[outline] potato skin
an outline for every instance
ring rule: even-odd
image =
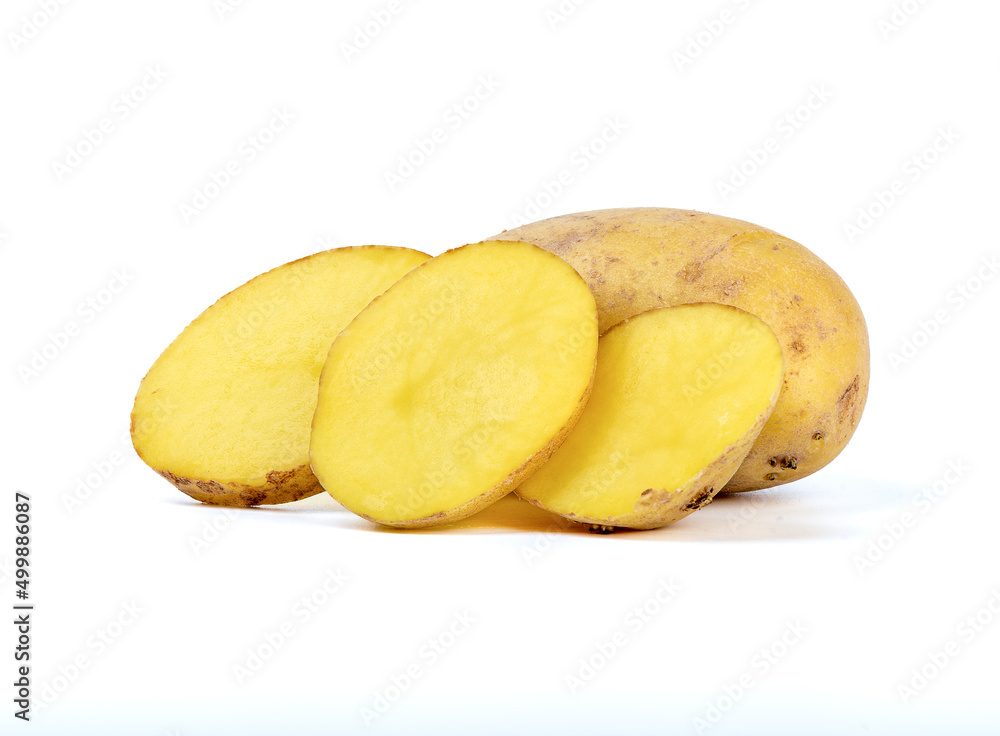
[[[288,503],[318,494],[323,491],[308,465],[303,465],[289,471],[273,471],[259,484],[248,484],[235,482],[225,483],[180,477],[166,470],[157,470],[156,472],[186,494],[196,500],[208,504],[233,507],[253,507],[263,504],[275,504]]]
[[[601,333],[623,320],[653,308],[700,302],[713,302],[737,307],[762,319],[779,338],[786,366],[783,387],[773,412],[747,456],[723,491],[738,492],[769,488],[806,477],[832,461],[846,445],[857,427],[867,398],[870,356],[867,329],[861,309],[846,284],[830,267],[803,246],[768,229],[739,220],[694,211],[658,208],[630,208],[587,212],[556,217],[510,230],[488,239],[525,241],[541,246],[568,261],[589,284],[597,302]]]

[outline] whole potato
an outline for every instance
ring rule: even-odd
[[[686,210],[655,208],[628,208],[571,214],[529,224],[503,233],[490,239],[524,241],[543,247],[569,262],[589,284],[597,302],[600,332],[626,319],[653,308],[706,301],[734,306],[760,318],[775,332],[781,344],[785,368],[783,387],[774,410],[744,462],[724,490],[730,492],[762,489],[801,479],[833,461],[853,435],[865,405],[869,380],[869,347],[866,324],[859,305],[843,280],[825,263],[805,247],[766,228],[735,219]]]

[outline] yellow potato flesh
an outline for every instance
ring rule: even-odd
[[[432,259],[410,273],[364,310],[334,342],[323,373],[312,438],[312,467],[324,488],[344,506],[371,520],[394,526],[427,526],[461,519],[506,494],[549,455],[582,410],[593,375],[597,341],[596,305],[585,282],[562,260],[531,244],[486,242],[459,248]]]
[[[600,338],[596,376],[590,400],[574,430],[546,465],[517,489],[520,496],[558,514],[595,523],[645,528],[676,520],[711,498],[736,470],[770,412],[780,388],[783,371],[781,349],[772,331],[760,320],[740,310],[716,304],[695,304],[649,311],[617,325]],[[743,442],[743,453],[730,451]],[[662,496],[651,504],[651,494]]]
[[[309,437],[320,373],[333,339],[369,302],[428,256],[410,249],[371,246],[330,250],[284,265],[259,276],[225,296],[196,318],[159,357],[140,385],[133,413],[133,443],[145,462],[198,500],[230,505],[253,505],[291,500],[320,490],[308,469]],[[294,484],[295,488],[281,488],[282,482]]]

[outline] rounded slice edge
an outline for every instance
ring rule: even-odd
[[[739,467],[771,413],[782,386],[783,366],[781,348],[772,330],[759,319],[735,307],[701,303],[650,310],[610,328],[600,339],[595,380],[590,400],[577,425],[549,462],[517,489],[519,497],[572,520],[593,524],[602,532],[612,528],[651,529],[671,524],[709,503]]]
[[[324,251],[269,270],[222,297],[189,324],[161,354],[140,384],[131,416],[131,437],[137,453],[152,469],[192,498],[209,504],[244,507],[291,502],[322,491],[308,464],[309,435],[321,370],[333,339],[369,302],[429,256],[410,249],[385,246],[359,246]]]
[[[398,528],[430,527],[464,519],[502,497],[532,474],[559,446],[583,411],[593,380],[598,339],[596,305],[583,279],[563,260],[529,243],[483,242],[450,250],[414,269],[367,307],[333,343],[322,376],[311,442],[311,465],[322,485],[342,506],[371,521]]]

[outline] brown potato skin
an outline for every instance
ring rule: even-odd
[[[320,493],[322,489],[308,465],[302,465],[290,471],[274,471],[268,474],[264,483],[254,485],[235,482],[225,483],[180,477],[168,471],[158,469],[156,472],[180,490],[197,501],[214,505],[234,507],[253,507],[263,504],[278,504],[292,502]]]
[[[489,240],[520,240],[541,246],[568,261],[588,283],[597,301],[601,332],[623,320],[653,308],[698,302],[713,302],[737,307],[762,319],[779,338],[786,366],[783,387],[773,412],[747,456],[723,491],[738,492],[768,488],[804,478],[832,461],[850,440],[860,419],[868,393],[870,354],[866,323],[858,303],[845,283],[829,266],[803,246],[768,229],[739,220],[688,210],[656,208],[630,208],[577,213],[533,223],[496,235]]]
[[[230,507],[251,507],[292,502],[318,494],[323,490],[307,463],[289,470],[269,472],[259,483],[248,483],[236,481],[224,482],[208,479],[183,477],[165,469],[154,467],[144,455],[137,439],[142,430],[155,431],[157,420],[146,418],[141,428],[134,411],[130,417],[130,431],[134,449],[139,458],[158,474],[179,490],[196,500],[207,504]]]

